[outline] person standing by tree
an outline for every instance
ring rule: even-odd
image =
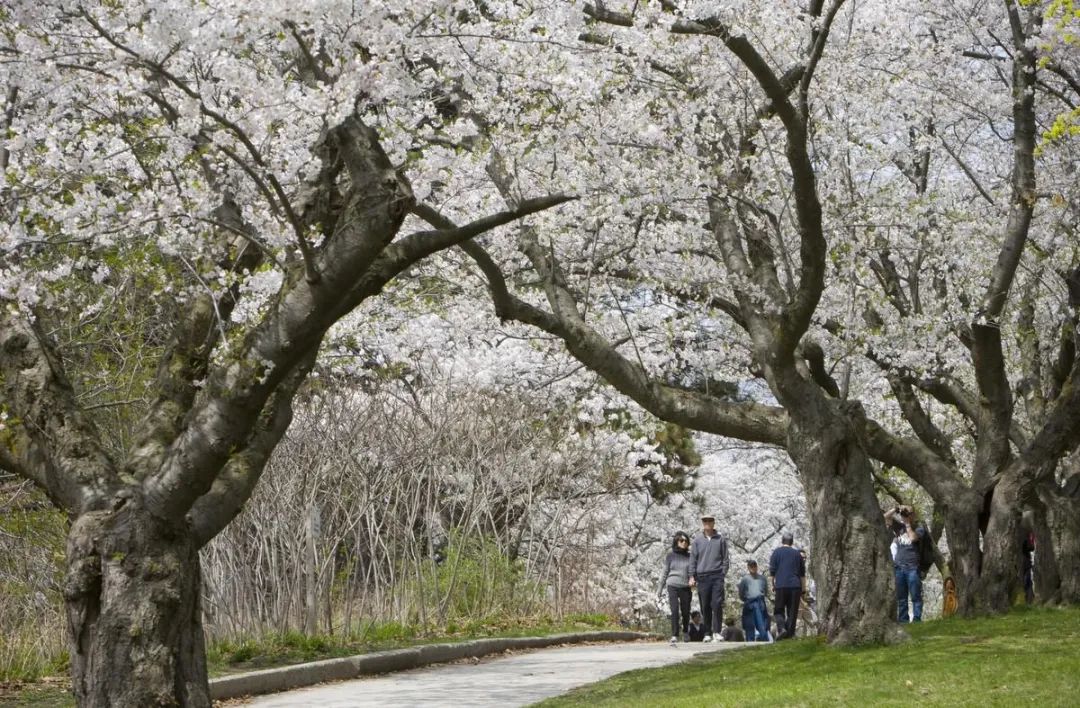
[[[690,538],[685,532],[679,531],[674,536],[671,550],[665,558],[660,591],[661,594],[666,587],[668,597],[671,621],[671,644],[677,643],[680,636],[684,642],[689,641],[688,628],[692,595],[689,580],[689,556]],[[681,625],[681,635],[679,631]]]
[[[922,598],[922,583],[919,572],[919,559],[918,544],[926,535],[925,528],[917,522],[915,510],[911,506],[901,505],[888,510],[884,514],[886,524],[895,537],[894,571],[896,588],[897,620],[901,624],[909,622],[909,594],[911,606],[911,622],[921,622],[923,605]]]
[[[756,560],[751,559],[747,562],[748,572],[740,580],[737,587],[739,597],[743,604],[742,622],[747,641],[768,641],[768,612],[766,601],[768,590],[768,582],[764,575],[758,574],[758,565]]]
[[[715,517],[709,514],[701,516],[702,532],[694,537],[691,544],[689,556],[689,583],[691,587],[697,587],[699,600],[703,614],[706,634],[703,641],[712,642],[714,635],[719,635],[723,624],[724,585],[729,563],[728,545],[726,538],[715,529]]]
[[[1021,575],[1026,604],[1033,604],[1035,597],[1034,591],[1033,576],[1034,563],[1033,554],[1036,549],[1036,543],[1034,531],[1023,531],[1023,539],[1021,542]]]
[[[775,591],[774,609],[777,628],[777,641],[795,637],[800,598],[803,588],[803,580],[806,574],[804,561],[800,553],[793,546],[793,535],[786,531],[782,536],[782,545],[774,550],[770,556],[769,570],[773,580]]]

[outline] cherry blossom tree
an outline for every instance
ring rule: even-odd
[[[563,340],[571,353],[653,414],[699,430],[786,447],[802,473],[815,533],[815,573],[824,592],[825,633],[837,641],[879,640],[890,635],[885,621],[890,571],[870,474],[880,463],[903,470],[928,491],[943,517],[965,611],[1006,609],[1019,584],[1019,513],[1038,487],[1048,496],[1057,460],[1076,446],[1072,305],[1062,297],[1060,282],[1028,277],[1025,257],[1044,261],[1043,274],[1075,269],[1070,145],[1049,133],[1053,149],[1037,147],[1040,126],[1050,127],[1076,88],[1064,43],[1041,45],[1042,19],[1053,3],[961,4],[943,10],[929,3],[785,3],[762,8],[749,3],[625,3],[587,4],[579,17],[542,7],[487,4],[485,36],[501,37],[523,65],[558,64],[542,81],[532,73],[490,72],[478,61],[461,106],[517,95],[516,123],[474,121],[478,134],[455,143],[455,150],[474,150],[506,204],[565,183],[587,198],[520,230],[518,252],[476,241],[463,247],[488,281],[498,317],[532,325]],[[1042,360],[1024,357],[1001,334],[1023,306],[1022,288],[1046,329],[1020,327]],[[1045,417],[1015,411],[1012,383],[1060,349],[1050,377],[1027,376],[1018,386]],[[445,209],[416,208],[433,225],[450,228],[455,200],[443,195]],[[1048,195],[1036,190],[1036,158],[1039,168],[1066,188]],[[1061,345],[1038,343],[1033,331],[1059,332]],[[746,384],[747,372],[766,386]]]
[[[422,259],[482,233],[567,200],[549,195],[502,212],[474,205],[480,216],[460,228],[401,230],[416,196],[409,182],[407,146],[415,126],[441,121],[438,104],[442,82],[426,75],[422,42],[407,42],[429,10],[320,3],[244,4],[19,2],[0,10],[4,137],[0,166],[4,169],[0,333],[3,434],[0,467],[37,483],[70,517],[65,585],[75,695],[80,705],[209,705],[200,611],[199,548],[216,535],[242,507],[290,420],[293,398],[315,362],[321,342],[329,327]],[[104,445],[82,387],[88,372],[64,365],[94,360],[65,350],[58,332],[91,328],[114,314],[120,299],[145,303],[153,326],[133,327],[123,342],[131,366],[149,371],[136,403],[141,414],[121,451]]]
[[[512,292],[506,268],[476,243],[465,248],[488,279],[498,317],[534,325],[562,339],[571,353],[653,414],[691,428],[746,440],[784,446],[800,468],[813,528],[814,561],[825,633],[836,642],[875,642],[894,636],[887,603],[891,582],[886,535],[871,483],[871,461],[858,436],[860,412],[804,373],[823,356],[806,336],[825,286],[828,249],[811,148],[810,88],[842,2],[762,9],[746,5],[682,15],[672,3],[648,4],[640,13],[598,5],[585,7],[590,22],[573,85],[602,86],[589,106],[581,107],[552,89],[552,119],[523,138],[484,126],[495,150],[486,170],[508,205],[545,183],[532,154],[564,155],[578,148],[596,200],[580,204],[575,221],[546,220],[521,231],[520,247],[546,301]],[[703,319],[725,317],[704,333],[696,363],[710,375],[692,377],[680,371],[671,351],[686,355]],[[746,363],[767,387],[741,391],[738,383],[717,384]],[[601,124],[564,137],[563,124],[580,116]],[[744,34],[747,27],[777,32],[765,48]],[[726,338],[740,351],[735,362],[709,346]],[[432,223],[448,229],[452,223],[440,214],[421,211]],[[642,349],[667,351],[667,359],[643,361]],[[774,141],[785,147],[777,155],[764,147]],[[619,338],[633,347],[620,352]]]
[[[1057,462],[1077,444],[1076,403],[1069,391],[1075,372],[1076,303],[1065,287],[1077,267],[1074,163],[1075,145],[1054,144],[1049,129],[1061,108],[1080,98],[1067,55],[1043,27],[1044,14],[1054,15],[1053,3],[999,4],[941,11],[925,6],[908,28],[898,28],[892,40],[910,50],[887,64],[868,64],[883,76],[886,93],[906,97],[903,113],[860,117],[844,128],[854,133],[836,182],[837,208],[860,214],[848,220],[851,236],[847,274],[861,304],[847,319],[836,317],[827,328],[839,338],[829,349],[860,349],[872,367],[861,371],[864,385],[882,385],[890,400],[874,406],[875,416],[896,438],[871,425],[869,443],[879,460],[903,470],[928,492],[943,523],[951,554],[949,569],[959,585],[961,610],[1004,609],[1020,594],[1020,511],[1058,490]],[[860,180],[854,177],[890,162],[904,179]],[[1041,560],[1054,558],[1053,535],[1041,532]],[[1057,572],[1047,565],[1039,575],[1051,597]],[[874,134],[895,136],[892,141],[871,138]]]

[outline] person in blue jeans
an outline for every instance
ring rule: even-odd
[[[922,598],[922,582],[919,572],[919,561],[918,544],[926,535],[925,527],[918,523],[915,511],[911,506],[901,505],[888,510],[884,514],[886,525],[894,534],[893,554],[897,609],[897,622],[906,624],[909,620],[909,597],[910,595],[911,622],[921,622],[923,605]]]
[[[742,621],[743,627],[747,641],[769,641],[768,631],[769,623],[766,599],[768,592],[768,582],[764,575],[759,574],[757,561],[752,559],[747,561],[748,571],[740,580],[737,587],[739,598],[743,602]]]

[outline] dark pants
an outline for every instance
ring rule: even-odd
[[[700,573],[695,576],[697,584],[699,600],[703,617],[705,630],[707,634],[719,635],[723,626],[723,610],[725,591],[725,577],[723,573]]]
[[[768,641],[768,634],[769,620],[767,614],[767,608],[764,597],[759,597],[744,603],[743,609],[742,624],[746,637],[746,641]]]
[[[677,587],[667,586],[671,620],[671,636],[681,638],[688,633],[689,618],[692,595],[690,587]]]
[[[795,636],[797,619],[801,594],[801,587],[793,588],[776,588],[775,599],[775,619],[777,626],[777,639],[791,638]]]

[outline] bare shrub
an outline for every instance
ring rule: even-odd
[[[66,522],[62,513],[54,509],[42,495],[25,482],[16,482],[9,478],[0,480],[0,682],[33,678],[61,670],[66,643],[61,591],[63,547]]]
[[[372,623],[389,621],[435,628],[493,618],[590,609],[590,583],[569,580],[589,573],[589,515],[611,495],[635,490],[631,480],[623,474],[626,448],[596,446],[596,439],[580,437],[564,414],[547,412],[542,402],[524,397],[496,396],[443,382],[415,391],[387,387],[374,392],[324,392],[309,396],[243,513],[204,552],[207,624],[217,636],[251,635],[267,631],[355,632]]]

